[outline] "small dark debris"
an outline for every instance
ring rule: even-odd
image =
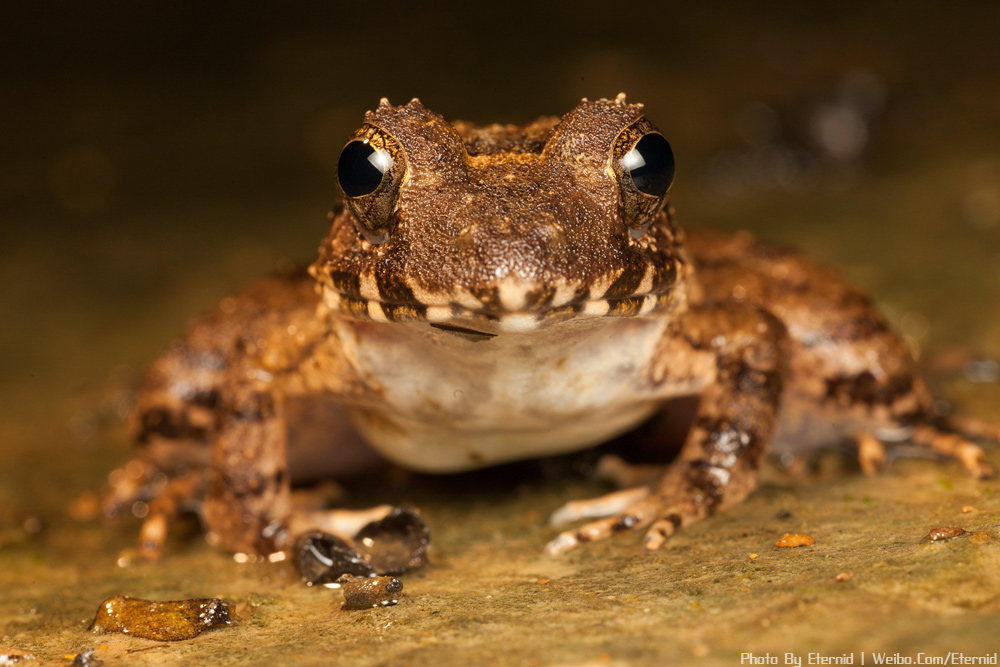
[[[426,524],[417,512],[411,508],[397,507],[381,520],[367,524],[355,537],[356,544],[373,568],[380,574],[399,574],[411,569],[422,566],[426,561],[426,550],[430,540],[429,531]]]
[[[293,546],[292,559],[306,585],[335,583],[343,574],[365,577],[390,574],[395,575],[423,565],[426,561],[426,549],[430,539],[427,525],[415,510],[407,508],[396,508],[382,519],[368,524],[358,532],[352,545],[340,538],[321,531],[311,531],[298,537]]]
[[[366,577],[376,575],[375,571],[365,560],[364,556],[356,551],[342,539],[321,531],[311,531],[301,535],[296,539],[293,549],[294,558],[303,582],[309,585],[321,585],[334,582],[342,575],[347,574]]]
[[[967,532],[962,528],[955,526],[943,526],[931,530],[923,541],[938,541],[967,535]]]
[[[343,610],[358,610],[396,605],[403,587],[402,583],[396,577],[386,576],[358,578],[348,574],[339,578],[336,582],[341,584],[345,600]]]
[[[93,631],[118,632],[148,639],[167,641],[190,639],[213,626],[232,625],[233,605],[218,598],[158,602],[122,596],[114,596],[102,602],[89,629]]]
[[[786,509],[782,509],[775,514],[775,518],[779,520],[786,520],[791,518],[794,516],[792,512]]]
[[[93,657],[95,649],[88,649],[74,656],[72,667],[97,667],[105,663],[104,662]]]

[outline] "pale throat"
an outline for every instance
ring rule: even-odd
[[[344,355],[377,400],[351,407],[354,426],[385,457],[410,468],[431,472],[447,472],[475,468],[507,461],[584,449],[630,429],[656,410],[659,398],[649,380],[649,371],[670,318],[590,317],[552,323],[531,331],[504,333],[478,341],[422,322],[392,323],[335,320],[335,331],[342,340]]]

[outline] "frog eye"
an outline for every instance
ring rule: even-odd
[[[611,168],[617,181],[619,192],[619,211],[633,238],[640,238],[647,230],[668,199],[669,191],[673,179],[675,166],[673,153],[667,140],[643,117],[624,129],[616,139],[612,153]]]
[[[345,196],[345,203],[353,214],[359,231],[370,243],[377,244],[387,241],[393,214],[397,207],[397,196],[406,171],[406,160],[404,151],[391,135],[379,128],[365,124],[343,148],[338,161],[338,182]]]
[[[373,194],[382,182],[386,172],[390,170],[394,162],[388,151],[381,148],[375,148],[370,141],[356,140],[348,143],[342,151],[338,163],[338,180],[346,195],[350,197],[359,197]]]

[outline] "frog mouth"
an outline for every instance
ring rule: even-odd
[[[531,331],[564,321],[609,317],[628,318],[667,313],[686,300],[682,278],[687,264],[682,254],[656,250],[651,254],[625,254],[601,259],[609,267],[599,273],[583,253],[571,268],[561,267],[560,272],[515,269],[514,259],[495,267],[451,269],[443,273],[436,265],[422,272],[414,268],[384,267],[373,264],[358,266],[345,261],[322,257],[310,267],[310,274],[321,284],[322,298],[328,309],[344,320],[433,324],[437,330],[483,337],[501,333]]]
[[[449,333],[473,342],[480,342],[494,338],[500,334],[481,331],[471,328],[448,324],[431,322],[429,327]]]
[[[501,333],[524,332],[536,330],[555,323],[576,319],[607,317],[641,317],[672,310],[680,299],[674,289],[609,298],[583,299],[556,306],[517,310],[507,310],[486,305],[475,308],[454,302],[443,305],[430,305],[410,301],[403,303],[367,298],[344,293],[325,285],[323,289],[323,300],[329,309],[348,319],[373,322],[426,323],[437,330],[458,335],[471,340],[487,340]]]

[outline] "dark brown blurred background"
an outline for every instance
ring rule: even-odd
[[[970,146],[995,142],[997,134],[982,125],[997,110],[985,104],[997,81],[999,11],[992,2],[928,14],[905,2],[875,2],[851,12],[822,3],[780,2],[757,8],[726,2],[709,9],[693,3],[579,3],[571,9],[526,2],[474,8],[461,3],[420,6],[410,3],[372,3],[370,8],[323,2],[302,2],[252,12],[244,7],[164,2],[132,3],[110,1],[58,4],[24,3],[4,6],[0,65],[3,135],[3,203],[5,216],[51,214],[63,227],[112,225],[129,211],[188,205],[193,200],[286,201],[293,197],[330,198],[332,166],[344,136],[383,95],[398,104],[416,96],[448,118],[521,123],[538,115],[564,113],[581,97],[612,96],[621,90],[649,105],[649,112],[676,145],[682,176],[690,180],[719,149],[738,148],[752,130],[738,127],[740,111],[753,102],[780,105],[791,123],[807,124],[808,106],[832,101],[840,84],[857,75],[868,77],[890,109],[910,123],[899,128],[898,160],[904,164],[943,133]],[[5,226],[5,234],[31,232],[18,225]],[[90,183],[72,182],[79,172],[90,172]]]

